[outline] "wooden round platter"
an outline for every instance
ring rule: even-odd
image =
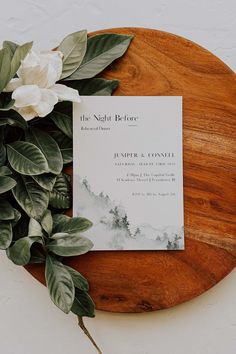
[[[97,309],[115,312],[140,312],[156,310],[170,307],[191,299],[211,288],[229,273],[236,266],[236,76],[232,70],[210,52],[190,41],[172,34],[155,30],[136,28],[121,28],[101,31],[92,34],[107,33],[133,34],[134,38],[129,49],[123,58],[116,61],[102,76],[109,79],[120,79],[120,85],[114,95],[162,96],[183,95],[184,170],[185,251],[93,251],[85,255],[68,259],[66,263],[78,270],[88,278],[91,289],[90,293],[96,304]],[[26,270],[44,284],[44,267],[40,265],[29,265]]]

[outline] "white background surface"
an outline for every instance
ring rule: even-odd
[[[20,0],[1,0],[0,22],[1,26],[0,41],[7,39],[22,42],[34,39],[37,43],[38,48],[46,49],[55,46],[66,34],[86,27],[89,31],[103,28],[129,26],[136,26],[154,28],[176,33],[197,42],[217,55],[234,70],[236,66],[236,20],[235,16],[236,8],[235,0],[126,0]],[[203,295],[187,303],[168,310],[139,315],[113,314],[98,311],[96,319],[85,320],[87,324],[106,354],[234,354],[236,350],[236,300],[235,291],[236,271],[234,271],[219,284]],[[45,289],[24,270],[11,264],[2,253],[0,259],[0,349],[2,354],[93,354],[95,351],[85,337],[80,333],[73,315],[66,316],[52,305]]]

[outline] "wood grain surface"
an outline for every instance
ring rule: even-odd
[[[236,77],[229,67],[208,51],[192,42],[175,35],[155,30],[136,28],[120,28],[97,32],[96,34],[104,32],[130,34],[135,36],[127,53],[122,59],[118,60],[107,70],[103,73],[103,77],[111,79],[118,77],[120,84],[114,95],[183,95],[184,155],[184,202],[186,247],[184,251],[131,251],[91,252],[86,255],[69,259],[65,262],[78,270],[90,280],[91,295],[95,301],[97,309],[115,312],[140,312],[156,310],[170,307],[191,299],[211,288],[229,273],[236,266]],[[44,284],[44,270],[42,266],[35,265],[26,267],[34,276]]]

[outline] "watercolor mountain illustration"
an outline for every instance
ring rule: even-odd
[[[90,219],[93,223],[93,227],[83,234],[94,242],[94,249],[98,250],[177,250],[184,249],[184,232],[183,227],[169,226],[159,229],[157,229],[150,225],[145,223],[134,226],[131,226],[126,212],[123,206],[110,199],[110,197],[103,192],[97,195],[92,190],[87,179],[80,180],[80,178],[75,176],[76,180],[75,187],[76,185],[76,191],[79,201],[79,207],[76,207],[75,216],[82,216]]]

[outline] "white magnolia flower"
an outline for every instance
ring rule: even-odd
[[[13,92],[12,97],[15,101],[13,108],[23,116],[25,120],[29,120],[35,117],[44,117],[50,113],[53,109],[55,104],[59,101],[65,101],[80,102],[80,99],[78,91],[61,84],[55,84],[60,79],[62,71],[62,58],[63,54],[59,51],[45,51],[38,54],[31,50],[22,62],[17,74],[18,77],[12,79],[5,89],[5,92]]]

